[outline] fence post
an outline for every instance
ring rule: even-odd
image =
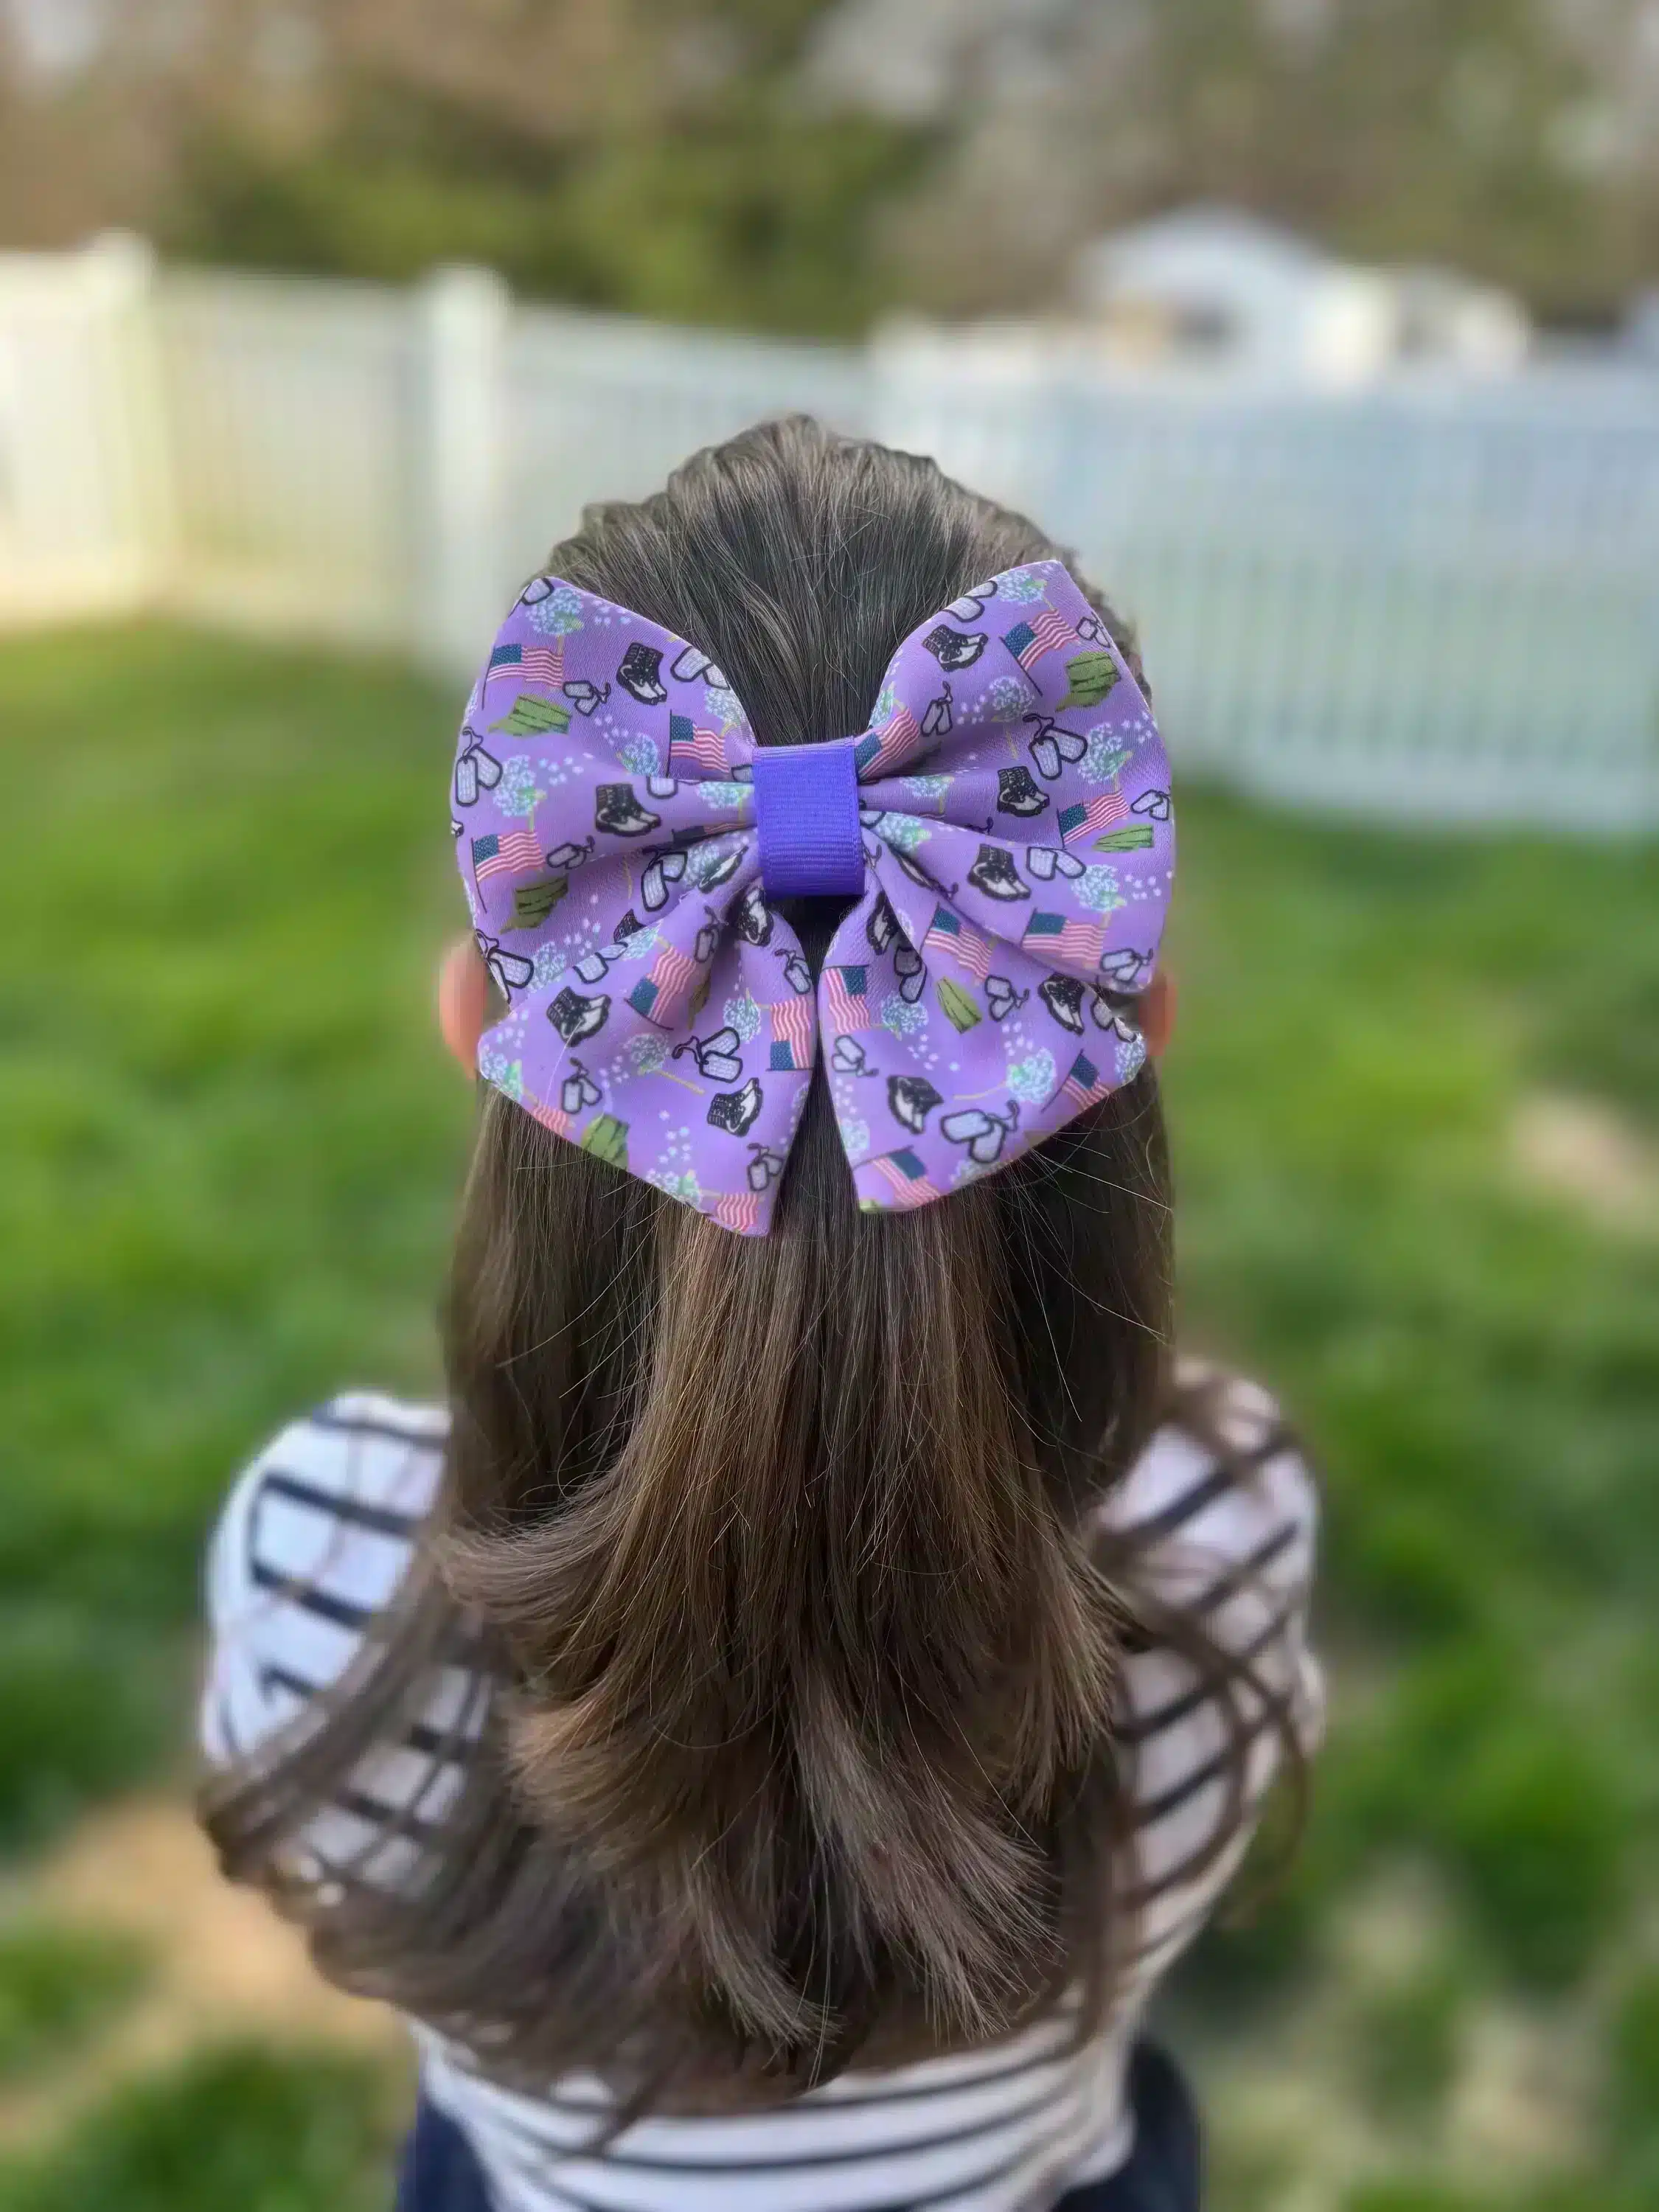
[[[125,546],[131,597],[141,604],[165,596],[176,574],[179,528],[176,483],[170,448],[164,372],[156,312],[157,260],[149,241],[132,233],[112,231],[98,234],[82,251],[81,260],[90,314],[92,347],[100,349],[103,441],[112,542]]]
[[[153,602],[169,580],[176,541],[176,507],[167,453],[164,403],[154,307],[155,258],[142,239],[112,233],[64,256],[0,257],[0,618],[6,622],[125,611]]]
[[[422,404],[417,413],[418,462],[426,495],[418,503],[420,539],[416,563],[422,580],[411,642],[418,658],[447,674],[471,674],[500,621],[512,588],[505,568],[507,423],[506,349],[512,315],[511,295],[498,276],[482,269],[457,266],[434,271],[419,294]]]

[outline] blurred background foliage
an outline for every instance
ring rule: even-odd
[[[0,233],[15,244],[65,244],[111,221],[141,228],[184,253],[276,268],[402,279],[441,259],[486,260],[525,294],[683,320],[847,335],[895,304],[952,314],[1046,305],[1084,240],[1176,200],[1212,198],[1251,207],[1365,259],[1447,263],[1519,292],[1544,319],[1600,321],[1659,269],[1659,14],[1649,0],[9,0],[13,33],[0,73]]]

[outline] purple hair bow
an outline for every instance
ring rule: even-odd
[[[1002,572],[916,629],[894,654],[866,733],[809,747],[760,748],[732,688],[705,653],[635,614],[549,576],[534,580],[507,617],[470,700],[455,763],[453,832],[481,951],[510,1008],[480,1044],[480,1072],[547,1127],[741,1233],[763,1234],[820,1052],[861,1206],[884,1210],[922,1205],[1012,1159],[1134,1075],[1146,1057],[1139,1030],[1113,1004],[1150,982],[1172,881],[1174,834],[1166,758],[1151,711],[1115,642],[1062,564],[1048,561]],[[812,892],[855,894],[817,981],[775,901]]]

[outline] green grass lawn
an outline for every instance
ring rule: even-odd
[[[1215,2088],[1224,2212],[1286,2203],[1303,2148],[1237,2109],[1235,2057],[1318,2070],[1322,2097],[1373,2137],[1374,2179],[1340,2195],[1346,2212],[1617,2212],[1659,2204],[1659,1960],[1648,1913],[1659,1808],[1659,1237],[1596,1227],[1516,1175],[1508,1136],[1518,1102],[1550,1090],[1602,1100],[1659,1139],[1659,857],[1651,849],[1428,840],[1304,823],[1188,795],[1176,937],[1183,1022],[1167,1073],[1182,1187],[1182,1281],[1189,1334],[1268,1378],[1309,1433],[1328,1477],[1323,1636],[1337,1662],[1335,1724],[1298,1875],[1249,1930],[1211,1938],[1184,1978],[1173,2016]],[[0,1838],[26,1859],[82,1803],[182,1766],[199,1546],[228,1475],[283,1417],[345,1384],[428,1388],[436,1373],[431,1316],[471,1111],[428,1021],[433,956],[461,918],[442,798],[454,702],[395,668],[143,629],[16,640],[0,648],[0,737],[17,829],[0,887],[6,954],[0,1087],[0,1389],[4,1396],[0,1557]],[[347,2203],[381,2141],[349,2089],[311,2102],[309,2061],[230,2052],[119,2096],[57,2160],[0,2172],[0,2208],[254,2204],[296,2212]],[[1516,2020],[1575,2057],[1578,2124],[1543,2195],[1510,2172],[1478,2186],[1457,2096],[1491,2020]],[[1403,1869],[1428,1904],[1421,1954],[1370,1977],[1353,1964],[1352,1924]],[[213,2179],[170,2180],[190,2133],[215,2137]]]

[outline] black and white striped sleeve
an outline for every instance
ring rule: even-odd
[[[210,1649],[201,1713],[202,1747],[214,1765],[247,1756],[348,1669],[374,1617],[393,1600],[410,1563],[416,1532],[435,1499],[447,1420],[441,1409],[410,1406],[371,1393],[343,1395],[281,1431],[236,1480],[210,1540],[204,1579]]]
[[[1124,1662],[1116,1729],[1125,1778],[1133,1793],[1133,1866],[1126,1876],[1141,1915],[1138,1951],[1147,1981],[1156,1978],[1198,1930],[1236,1871],[1291,1744],[1304,1759],[1316,1751],[1323,1729],[1324,1681],[1308,1637],[1318,1514],[1315,1480],[1272,1399],[1255,1384],[1231,1380],[1209,1399],[1210,1419],[1201,1430],[1172,1423],[1158,1434],[1108,1510],[1133,1588],[1194,1622],[1211,1648],[1201,1658],[1153,1632]]]

